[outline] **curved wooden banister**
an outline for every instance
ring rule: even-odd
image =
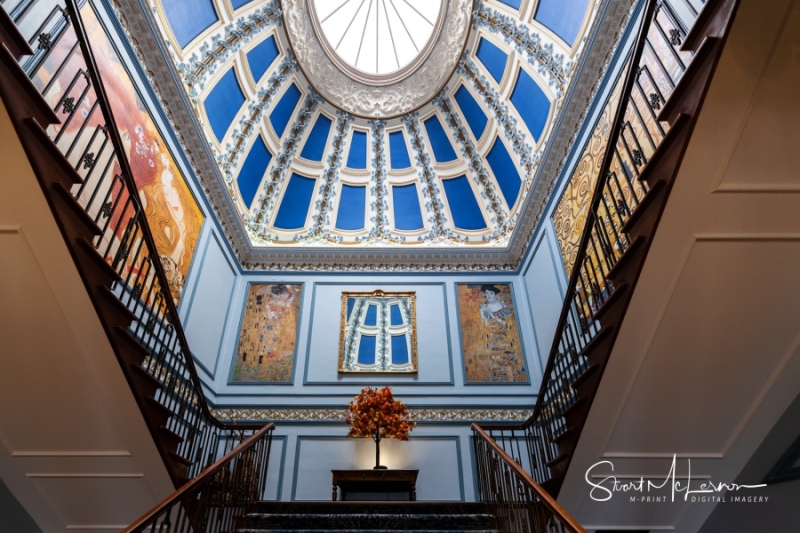
[[[91,78],[96,97],[108,124],[117,124],[101,77],[78,8],[77,0],[64,0],[70,17]],[[232,429],[230,425],[223,423],[215,418],[208,407],[193,357],[188,349],[189,344],[179,319],[177,308],[169,291],[164,290],[164,300],[171,316],[171,321],[185,357],[190,379],[196,390],[201,392],[196,395],[201,408],[210,421],[220,429]],[[125,154],[124,145],[119,130],[115,127],[111,127],[107,130],[118,156],[118,162],[122,168],[122,178],[130,191],[138,191],[129,161]],[[158,283],[164,289],[170,286],[161,261],[152,261],[153,267]],[[141,225],[141,233],[149,249],[157,252],[157,247],[149,226],[147,223]],[[135,206],[136,212],[143,213],[144,209],[138,194],[132,194],[131,198]]]
[[[504,450],[477,424],[472,424],[471,428],[475,437],[481,439],[502,462],[514,473],[517,481],[527,487],[536,494],[539,501],[561,524],[567,528],[566,531],[577,533],[586,533],[585,529],[545,490]]]
[[[176,489],[262,427],[266,424],[217,420],[210,409],[170,288],[158,246],[146,219],[144,203],[137,186],[142,176],[135,175],[98,66],[79,10],[83,0],[60,0],[37,9],[18,10],[17,19],[0,8],[0,45],[16,44],[14,56],[5,45],[0,60],[12,77],[0,89],[32,166],[122,370]],[[34,43],[29,48],[18,43]]]
[[[271,434],[275,427],[274,423],[267,423],[254,434],[234,448],[227,454],[205,469],[175,492],[171,494],[125,529],[121,533],[137,533],[154,524],[172,509],[190,499],[197,494],[220,472],[247,451],[254,448],[267,436],[271,437]]]
[[[608,135],[596,128],[591,141],[606,143],[569,281],[542,381],[532,415],[524,423],[482,426],[483,433],[504,451],[550,493],[556,496],[567,470],[596,393],[670,191],[722,47],[736,11],[738,0],[709,0],[699,14],[692,10],[697,19],[688,30],[665,0],[648,0],[640,14],[641,20],[624,78],[612,91],[605,113],[613,117]]]

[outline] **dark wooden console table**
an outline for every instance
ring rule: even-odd
[[[367,494],[376,496],[371,499],[389,499],[388,494],[407,495],[407,500],[416,501],[416,482],[418,470],[372,469],[363,470],[332,470],[332,499],[336,502],[338,493],[337,488],[341,490],[341,500],[348,500],[348,493],[357,493],[362,495],[361,499],[369,499],[362,496]],[[382,493],[388,496],[381,497]]]

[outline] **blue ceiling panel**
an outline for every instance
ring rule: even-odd
[[[547,27],[572,47],[581,28],[588,6],[588,0],[540,0],[534,17],[536,21]]]
[[[506,66],[508,55],[491,42],[481,37],[476,53],[478,58],[484,65],[487,69],[492,77],[499,83],[502,79]]]
[[[354,130],[352,134],[348,158],[346,167],[354,169],[366,169],[367,145],[367,136],[366,132]]]
[[[254,0],[231,0],[231,4],[234,9],[237,9],[253,1]]]
[[[393,199],[394,224],[396,229],[409,231],[418,230],[424,227],[417,193],[416,184],[411,184],[392,187]]]
[[[510,98],[511,102],[516,108],[528,128],[534,139],[538,140],[541,136],[548,118],[551,104],[547,96],[541,88],[525,70],[520,68],[518,77]]]
[[[407,339],[406,335],[391,335],[391,342],[392,364],[397,365],[404,365],[409,362],[408,345],[406,339]]]
[[[202,32],[217,21],[218,17],[211,0],[171,0],[162,3],[163,8],[171,29],[179,45],[183,48]]]
[[[320,114],[307,139],[301,154],[302,157],[311,161],[321,161],[327,141],[328,136],[331,128],[332,121],[327,116]]]
[[[521,0],[499,0],[500,2],[513,8],[519,10],[521,4]]]
[[[522,183],[518,171],[505,146],[502,141],[498,138],[487,155],[487,160],[495,176],[507,205],[511,209],[517,201]]]
[[[205,98],[204,105],[211,127],[217,139],[221,141],[245,101],[245,97],[236,78],[235,71],[231,67],[220,79]]]
[[[363,229],[365,224],[366,186],[354,186],[343,184],[339,201],[338,211],[336,221],[336,228],[342,230],[353,231]]]
[[[462,111],[466,120],[476,139],[480,139],[486,127],[488,120],[480,105],[476,101],[464,85],[461,85],[454,95],[455,99]]]
[[[270,121],[278,137],[282,137],[287,125],[293,114],[296,106],[302,93],[295,83],[292,83],[286,91],[280,100],[275,106],[270,116]]]
[[[403,169],[410,168],[411,164],[406,144],[404,139],[404,135],[402,131],[394,131],[389,134],[390,156],[390,164],[392,169]]]
[[[424,122],[432,147],[436,161],[440,163],[444,163],[454,161],[457,156],[440,122],[436,116],[432,116],[424,121]]]
[[[478,230],[485,229],[487,226],[477,201],[466,176],[464,175],[456,178],[443,180],[444,189],[453,219],[453,225],[457,228],[464,230]]]
[[[247,53],[246,56],[254,80],[257,84],[262,77],[278,56],[279,52],[274,35],[270,35]]]
[[[362,335],[360,338],[357,361],[360,365],[375,365],[376,345],[376,337],[369,335]]]
[[[237,182],[241,197],[246,206],[250,206],[271,160],[272,155],[267,148],[261,136],[258,136],[251,148],[241,168],[237,178]]]
[[[274,225],[277,229],[294,230],[304,228],[313,193],[316,181],[313,179],[304,177],[297,174],[293,173],[289,181],[277,214]]]

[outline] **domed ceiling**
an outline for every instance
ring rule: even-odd
[[[245,268],[290,269],[440,270],[516,268],[525,246],[512,242],[528,240],[556,176],[540,177],[543,157],[563,111],[570,83],[599,9],[606,3],[597,0],[313,0],[170,0],[151,3],[152,15],[215,165],[216,181],[200,172],[203,185]]]

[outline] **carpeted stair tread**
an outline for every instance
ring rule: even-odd
[[[235,533],[312,533],[327,532],[348,533],[442,533],[442,530],[412,529],[332,529],[328,528],[318,529],[255,529],[247,528],[245,529],[237,529]],[[499,533],[494,529],[468,530],[458,529],[443,530],[450,533]]]
[[[387,528],[400,529],[412,525],[415,529],[440,531],[456,529],[461,530],[484,530],[493,526],[493,519],[489,514],[413,513],[385,513],[378,507],[377,512],[365,513],[341,513],[319,514],[302,513],[280,514],[249,514],[247,518],[247,527],[263,528],[322,529],[345,528],[361,530]]]
[[[494,521],[485,504],[473,502],[429,502],[321,501],[307,502],[258,502],[254,512],[246,515],[241,528],[237,529],[235,533],[301,533],[305,532],[380,533],[408,532],[413,533],[498,533],[494,527]]]
[[[284,514],[336,514],[340,513],[351,514],[361,513],[406,514],[487,514],[487,508],[484,503],[476,502],[421,501],[407,502],[343,501],[310,501],[300,502],[258,502],[255,509],[257,513]]]

